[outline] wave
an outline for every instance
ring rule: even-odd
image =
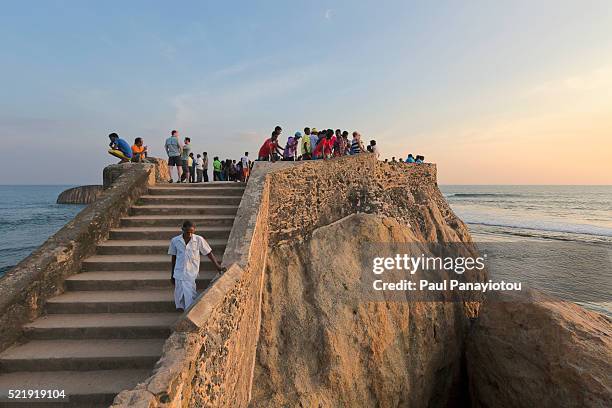
[[[601,227],[592,225],[582,224],[561,223],[550,221],[520,220],[496,220],[486,219],[476,216],[464,216],[462,217],[465,222],[470,224],[487,226],[519,229],[531,231],[538,231],[543,233],[550,232],[554,233],[577,234],[599,237],[603,237],[612,238],[612,228]]]
[[[523,195],[522,194],[510,193],[450,193],[445,196],[450,197],[460,197],[467,198],[488,197],[522,197]]]

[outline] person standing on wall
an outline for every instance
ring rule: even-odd
[[[191,183],[195,183],[196,179],[196,159],[193,152],[192,151],[189,155],[189,167],[190,171],[189,176],[189,182]]]
[[[170,177],[169,183],[173,183],[172,176],[172,167],[176,166],[177,170],[177,182],[180,183],[182,174],[181,169],[182,164],[181,161],[181,156],[182,148],[178,138],[179,138],[179,134],[177,130],[172,130],[170,137],[166,139],[165,144],[165,149],[167,153],[168,157],[168,173]]]
[[[243,182],[247,182],[250,174],[250,161],[248,157],[249,152],[245,152],[243,157],[241,159],[241,173],[242,171],[241,177]]]
[[[191,151],[190,138],[186,137],[184,140],[184,144],[182,147],[181,160],[182,166],[182,170],[181,181],[189,182],[190,177],[189,158]]]
[[[213,160],[213,180],[216,181],[223,181],[222,176],[222,164],[218,157],[219,156],[215,156]]]
[[[207,152],[203,152],[202,155],[202,159],[203,177],[203,181],[205,182],[209,182],[208,169],[209,164]]]
[[[203,180],[203,160],[201,155],[197,153],[196,162],[197,182],[197,183],[201,183]]]
[[[174,294],[175,304],[177,311],[183,312],[190,307],[197,297],[196,280],[199,274],[200,262],[200,254],[208,257],[219,273],[224,273],[227,269],[222,267],[212,252],[212,249],[206,240],[201,236],[195,234],[196,228],[195,224],[188,220],[183,223],[182,230],[182,234],[171,239],[169,247],[168,254],[172,256],[171,265],[171,274],[170,279],[175,289]]]

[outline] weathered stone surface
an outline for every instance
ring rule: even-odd
[[[270,224],[270,241],[275,242],[306,237],[316,228],[331,223],[351,214],[359,212],[384,215],[395,218],[401,223],[411,227],[419,239],[428,242],[472,242],[466,225],[455,215],[437,187],[436,168],[433,164],[412,165],[400,163],[393,164],[380,162],[370,153],[356,156],[349,156],[324,162],[304,162],[272,171],[269,177],[271,191]]]
[[[121,217],[126,215],[131,205],[147,190],[153,168],[150,164],[126,168],[124,173],[118,176],[114,184],[101,195],[98,200],[87,207],[29,256],[0,278],[0,352],[19,339],[22,334],[22,325],[39,317],[47,299],[63,292],[64,282],[67,277],[80,271],[82,261],[95,253],[97,243],[107,238],[110,229],[118,226]]]
[[[362,272],[371,268],[371,258],[378,256],[393,256],[406,244],[420,242],[412,230],[391,218],[362,213],[350,215],[332,224],[315,229],[309,238],[275,245],[268,256],[261,329],[253,391],[252,407],[321,406],[375,406],[386,407],[461,406],[465,399],[461,373],[464,338],[468,328],[468,320],[461,303],[401,300],[395,301],[370,301],[364,294],[364,287],[371,286],[372,276]],[[403,277],[386,271],[385,280],[395,282]],[[381,242],[394,243],[382,248],[376,245]]]
[[[104,168],[103,173],[103,188],[106,189],[110,187],[122,174],[132,168],[148,168],[152,165],[154,166],[154,170],[152,174],[152,178],[151,182],[160,183],[165,183],[170,179],[167,166],[167,161],[159,158],[150,157],[147,158],[145,163],[133,163],[129,162],[110,165]]]
[[[145,163],[155,164],[155,177],[156,183],[167,183],[170,178],[170,175],[168,169],[167,162],[168,161],[160,158],[150,157],[145,159]]]
[[[103,190],[103,186],[97,185],[88,185],[84,186],[81,186],[68,189],[64,191],[58,196],[57,201],[58,204],[89,204],[97,200],[98,197],[102,194]]]
[[[480,315],[468,342],[467,358],[471,397],[474,407],[612,407],[612,321],[606,316],[586,310],[572,303],[564,302],[534,291],[526,291],[512,295],[499,293],[490,294],[488,301],[482,306]]]

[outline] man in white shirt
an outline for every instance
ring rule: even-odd
[[[241,180],[244,182],[248,181],[249,176],[250,172],[250,161],[248,157],[249,152],[245,152],[244,156],[241,159],[241,165],[242,169]]]
[[[197,182],[200,183],[202,182],[203,178],[203,160],[201,155],[199,154],[197,154],[196,162]]]
[[[184,311],[194,302],[197,296],[196,281],[199,273],[200,261],[200,254],[207,256],[215,266],[218,271],[222,273],[226,271],[219,263],[213,254],[210,246],[203,237],[195,234],[196,227],[194,223],[190,221],[184,221],[182,228],[182,234],[171,239],[168,254],[172,256],[172,262],[171,279],[172,283],[175,287],[175,304],[178,311]]]

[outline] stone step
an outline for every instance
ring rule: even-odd
[[[167,289],[152,289],[130,290],[106,291],[78,291],[68,292],[52,298],[47,301],[46,308],[48,314],[65,314],[102,313],[147,313],[176,312],[174,301],[173,290],[169,288]]]
[[[134,206],[130,209],[131,215],[180,215],[186,218],[195,215],[235,215],[239,205],[137,205],[139,206]]]
[[[200,196],[213,195],[236,195],[241,196],[246,188],[244,187],[224,186],[214,187],[214,188],[206,186],[179,186],[173,185],[175,186],[159,187],[161,186],[149,187],[148,194],[157,196],[174,195]]]
[[[83,371],[36,371],[0,373],[0,406],[4,408],[61,408],[84,407],[109,407],[116,395],[123,390],[132,388],[151,375],[151,368],[146,369],[97,370]],[[7,402],[6,396],[9,389],[30,390],[64,390],[67,397],[65,401],[51,400],[30,402],[32,400],[14,400],[14,402]]]
[[[136,254],[140,255],[155,254],[167,254],[169,246],[169,240],[108,240],[97,245],[96,253],[100,255],[127,255]],[[211,247],[214,254],[220,258],[224,251],[227,244],[227,239],[208,239],[207,241]]]
[[[139,198],[138,203],[140,205],[218,205],[239,205],[242,197],[241,195],[216,195],[200,196],[178,195],[144,195]]]
[[[169,240],[174,237],[181,234],[180,228],[172,227],[122,227],[124,228],[111,229],[109,238],[112,240],[141,240],[145,239],[162,240]],[[203,226],[201,227],[196,227],[196,233],[203,236],[207,239],[218,238],[227,239],[231,231],[231,226]]]
[[[4,372],[25,371],[98,370],[152,368],[161,355],[162,349],[165,339],[122,339],[48,340],[33,340],[10,348],[0,354],[0,370]]]
[[[171,267],[171,256],[167,255],[124,255],[120,256],[108,255],[96,255],[90,257],[83,261],[81,270],[84,272],[93,271],[124,271],[128,270],[135,271],[170,271]],[[206,256],[201,256],[200,272],[207,271],[215,271],[214,266]],[[215,254],[220,261],[221,254]]]
[[[85,272],[73,275],[66,279],[66,288],[71,291],[122,290],[155,289],[171,288],[170,273],[170,264],[166,271],[99,271]],[[198,288],[205,289],[216,275],[216,272],[208,271],[205,272],[201,271],[196,281]]]
[[[179,231],[184,221],[188,219],[194,222],[198,228],[218,226],[227,226],[231,228],[233,224],[235,217],[234,215],[195,215],[187,217],[183,217],[179,215],[143,215],[137,216],[125,217],[121,219],[121,227],[175,227]]]
[[[119,339],[142,338],[167,338],[171,332],[171,327],[179,317],[179,313],[123,313],[107,314],[103,313],[93,314],[54,314],[43,316],[24,326],[24,333],[27,338],[33,340],[66,339]]]

